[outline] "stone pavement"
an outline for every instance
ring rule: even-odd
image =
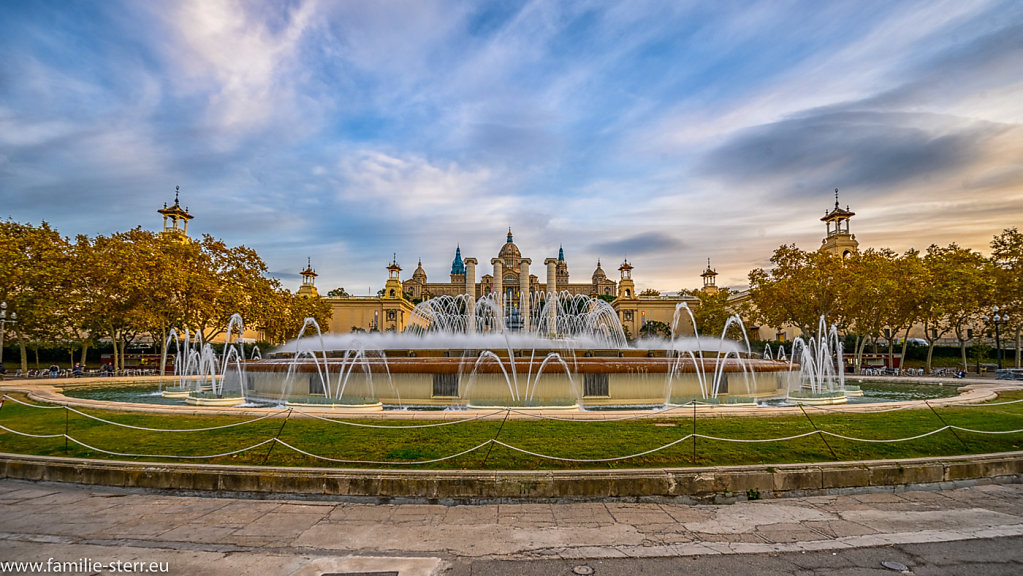
[[[666,558],[731,558],[808,553],[816,557],[878,547],[973,541],[1013,543],[1011,547],[994,546],[1008,555],[1009,573],[1023,573],[1023,484],[981,484],[952,490],[894,491],[753,501],[720,506],[673,503],[609,502],[457,505],[393,504],[313,500],[261,500],[145,492],[140,490],[0,480],[0,572],[15,573],[2,562],[52,561],[69,562],[155,562],[155,571],[173,574],[214,574],[309,575],[380,572],[409,576],[420,574],[468,574],[472,565],[493,567],[495,573],[506,562],[536,562],[557,574],[571,573],[571,567],[607,562],[605,573],[627,561],[650,562],[650,574]],[[82,573],[110,573],[110,568]]]

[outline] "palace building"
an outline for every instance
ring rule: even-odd
[[[476,299],[493,296],[506,315],[506,326],[514,329],[528,322],[528,303],[550,293],[567,293],[601,298],[610,302],[628,336],[637,337],[648,322],[659,322],[670,326],[680,303],[693,307],[699,305],[699,299],[691,295],[668,294],[637,294],[633,277],[634,266],[626,258],[618,267],[618,280],[610,279],[598,260],[588,282],[572,282],[563,246],[559,246],[557,257],[537,259],[537,268],[545,272],[543,282],[532,270],[533,259],[522,256],[509,227],[506,239],[490,262],[490,267],[477,269],[481,262],[476,257],[463,257],[461,247],[457,246],[446,282],[430,282],[421,260],[409,278],[401,280],[402,269],[395,258],[385,267],[388,273],[384,288],[377,296],[359,296],[323,297],[314,286],[317,275],[310,260],[301,272],[302,283],[297,292],[300,296],[325,299],[332,305],[332,317],[325,331],[335,333],[359,331],[403,331],[417,303],[434,297],[466,295]],[[821,219],[826,225],[826,234],[819,249],[846,257],[858,251],[858,243],[848,224],[854,212],[840,207],[836,188],[834,208]],[[176,187],[174,205],[158,210],[164,220],[161,233],[188,242],[187,223],[194,217],[180,205]],[[799,333],[792,327],[747,326],[749,332],[764,340],[780,339],[789,340]],[[716,281],[717,273],[708,259],[707,266],[701,273],[703,293],[713,294],[719,291]],[[748,289],[731,292],[728,302],[736,308],[749,299]],[[677,327],[683,334],[692,332],[692,327],[686,323]]]

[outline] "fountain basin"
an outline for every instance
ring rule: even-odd
[[[618,351],[590,350],[559,351],[535,350],[472,351],[466,350],[387,350],[354,359],[331,351],[318,358],[279,356],[245,364],[245,397],[324,407],[331,404],[350,409],[352,397],[364,399],[370,409],[377,404],[402,406],[540,409],[568,410],[599,407],[646,407],[665,404],[674,398],[742,398],[745,403],[785,397],[799,378],[799,366],[779,361],[729,358],[697,359],[675,356],[663,350],[627,350]],[[303,400],[312,396],[324,399],[311,402]]]

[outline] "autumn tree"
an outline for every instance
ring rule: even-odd
[[[844,314],[842,307],[844,288],[844,264],[840,257],[824,251],[805,252],[792,245],[778,247],[771,258],[773,266],[770,270],[754,269],[749,275],[751,298],[755,307],[755,321],[773,326],[794,325],[806,334],[817,328],[821,316],[831,323],[842,323]]]
[[[65,329],[67,300],[71,273],[66,239],[44,222],[38,227],[9,220],[0,224],[0,288],[0,300],[7,302],[9,311],[17,314],[17,322],[7,325],[6,333],[16,340],[20,349],[20,362],[23,372],[28,370],[27,345],[28,341],[55,342],[68,333]]]
[[[1008,328],[1015,333],[1015,367],[1021,367],[1021,350],[1023,342],[1021,335],[1023,328],[1023,233],[1014,227],[1005,230],[994,238],[991,243],[992,257],[995,266],[997,290],[996,300],[1009,316]]]
[[[265,339],[272,344],[279,344],[297,336],[303,327],[307,318],[313,318],[324,332],[332,316],[332,309],[330,303],[322,299],[300,296],[285,289],[276,291],[272,305],[273,311],[258,323],[258,327]]]
[[[729,318],[736,315],[738,311],[733,309],[729,301],[734,293],[727,288],[722,288],[716,291],[692,290],[681,290],[679,295],[695,297],[699,302],[689,307],[692,312],[699,334],[715,337],[721,336]],[[741,332],[737,326],[727,337],[741,338]],[[743,318],[744,323],[747,322],[747,317]]]

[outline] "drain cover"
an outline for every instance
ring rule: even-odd
[[[909,570],[908,566],[896,561],[884,561],[880,563],[886,568],[896,571],[900,571],[900,572]]]
[[[572,570],[573,574],[580,576],[589,576],[594,574],[594,569],[587,565],[576,565]]]

